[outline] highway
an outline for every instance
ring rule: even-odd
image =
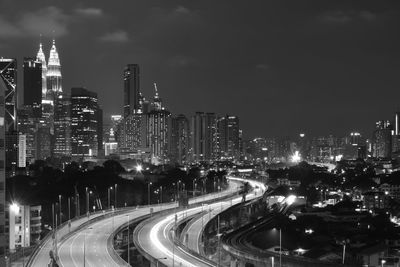
[[[173,241],[174,227],[182,219],[186,216],[191,216],[200,213],[207,207],[212,214],[207,214],[202,218],[207,220],[216,215],[221,211],[231,206],[231,200],[226,201],[218,201],[209,205],[192,208],[182,211],[178,211],[174,214],[160,216],[147,220],[135,229],[135,244],[148,255],[155,259],[159,259],[164,265],[171,266],[186,266],[190,267],[201,266],[215,266],[216,264],[200,256],[175,246]],[[200,216],[188,231],[189,237],[188,241],[190,248],[194,248],[192,251],[199,252],[198,244],[203,226]],[[230,177],[231,180],[240,181],[248,181],[255,190],[247,195],[246,199],[251,199],[256,197],[260,197],[266,188],[263,184],[257,181],[253,181]],[[236,197],[232,199],[232,205],[242,201],[242,197]]]
[[[29,266],[40,267],[45,266],[49,263],[50,259],[49,257],[49,253],[53,248],[53,241],[51,237],[43,241],[43,243],[40,249],[34,258]],[[84,223],[88,221],[87,217],[85,216],[75,220],[71,221],[71,227],[69,228],[67,224],[66,224],[58,230],[57,234],[58,238],[64,236],[65,236],[70,232],[74,231],[75,230]],[[90,215],[89,219],[93,219],[102,215],[104,214],[100,212],[98,212],[98,213]]]
[[[73,266],[103,266],[107,267],[112,266],[121,266],[121,261],[118,260],[113,253],[110,253],[107,247],[107,240],[114,230],[131,220],[135,219],[150,213],[150,206],[129,210],[122,214],[120,214],[97,221],[78,231],[73,235],[65,239],[59,246],[58,252],[60,265],[68,267]],[[210,194],[194,198],[189,200],[189,204],[192,204],[214,199],[222,196],[231,194],[237,190],[237,187],[235,183],[230,183],[228,189],[222,192]],[[155,212],[162,210],[175,208],[178,205],[174,202],[160,205],[155,205],[151,206]]]

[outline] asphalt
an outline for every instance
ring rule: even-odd
[[[116,261],[114,256],[110,254],[107,248],[108,244],[107,240],[114,230],[126,223],[129,215],[129,220],[133,220],[150,213],[150,207],[140,207],[140,208],[127,211],[125,214],[117,215],[97,221],[78,231],[64,240],[59,247],[58,252],[60,265],[68,267],[73,266],[108,266],[121,266],[121,263]],[[230,194],[238,189],[234,186],[230,185],[228,189],[222,192],[205,195],[190,200],[189,203],[191,204],[209,200]],[[152,206],[155,212],[160,210],[171,209],[178,205],[175,203],[167,203],[169,204],[157,205]],[[38,266],[46,266],[47,262],[43,265],[35,265]]]
[[[242,197],[236,197],[231,200],[225,201],[218,201],[208,205],[188,209],[184,211],[178,211],[174,213],[163,216],[159,216],[146,221],[140,228],[136,230],[138,234],[137,239],[137,243],[143,251],[154,259],[159,259],[164,265],[171,266],[187,266],[191,267],[200,266],[217,266],[198,254],[200,252],[199,243],[205,220],[207,221],[232,205],[242,201]],[[194,253],[176,246],[173,241],[174,229],[175,224],[179,224],[179,222],[185,216],[190,216],[201,213],[204,209],[209,210],[209,213],[204,215],[202,224],[202,217],[200,217],[192,224],[188,230],[188,248],[196,253]],[[249,199],[261,196],[265,189],[262,183],[255,181],[251,181],[253,187],[257,188],[252,192],[246,197]],[[242,179],[236,179],[240,181]]]

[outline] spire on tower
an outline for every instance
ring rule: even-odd
[[[154,83],[155,94],[153,102],[154,108],[156,110],[161,110],[162,108],[162,101],[158,94],[158,91],[156,83]]]
[[[45,55],[43,51],[42,42],[42,36],[40,33],[40,38],[39,49],[37,55],[37,60],[41,62],[42,64],[42,99],[44,99],[46,95],[47,89],[47,78],[46,80],[47,72],[47,65]]]
[[[53,93],[58,93],[56,94],[62,93],[62,80],[61,67],[60,60],[55,43],[55,39],[53,37],[52,45],[49,56],[47,68],[47,82],[48,86],[47,91]]]
[[[158,94],[157,85],[154,81],[155,96],[155,98],[159,98]]]

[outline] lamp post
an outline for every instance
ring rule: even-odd
[[[221,250],[220,245],[221,241],[220,243],[221,238],[220,227],[220,217],[218,214],[217,221],[217,229],[218,245],[218,266],[221,266]]]
[[[280,243],[279,247],[280,245],[279,255],[280,259],[279,260],[279,266],[281,267],[282,265],[282,244],[281,227],[279,230],[279,245]]]
[[[148,185],[148,205],[150,205],[150,187],[152,184],[152,182],[149,182]]]
[[[161,185],[160,188],[160,202],[162,206],[163,200],[163,189]]]
[[[115,189],[114,195],[115,199],[114,204],[115,208],[117,208],[117,185],[116,183],[114,187]]]
[[[193,197],[195,197],[195,185],[196,179],[193,179],[193,188],[192,186],[193,190]]]
[[[85,188],[86,198],[86,212],[88,218],[89,216],[89,196],[88,187]]]
[[[59,222],[61,226],[62,221],[61,214],[61,208],[62,210],[61,206],[62,208],[61,203],[61,195],[59,195],[59,216],[60,220],[59,218],[60,222]]]
[[[80,200],[79,193],[77,193],[75,199],[76,204],[75,211],[75,217],[81,216],[80,215],[80,207],[79,202]]]
[[[345,257],[346,245],[346,241],[344,241],[342,242],[343,248],[343,253],[342,264],[346,263],[345,262]],[[383,267],[383,262],[382,265]]]
[[[110,196],[112,188],[113,187],[108,187],[107,192],[108,190],[108,209],[112,208],[111,207],[111,203]]]
[[[69,205],[71,205],[70,202],[70,197],[68,197],[68,221],[70,221],[71,206]]]
[[[128,246],[127,244],[128,250],[128,265],[130,265],[130,236],[129,227],[130,221],[130,217],[129,215],[125,215],[128,217],[128,230],[127,228],[128,232],[128,242],[127,240]]]
[[[180,200],[179,199],[179,192],[180,186],[179,185],[181,181],[182,180],[178,180],[177,183],[177,188],[176,201]]]

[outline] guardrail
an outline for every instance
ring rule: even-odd
[[[47,243],[51,238],[52,237],[55,230],[53,229],[45,235],[45,237],[37,244],[33,250],[33,252],[30,256],[27,262],[26,266],[31,266],[35,258],[40,251],[43,247],[45,243]],[[75,222],[88,216],[86,215],[82,215],[71,219],[71,223]],[[66,221],[57,227],[58,231],[62,229],[68,225],[69,221]],[[103,213],[105,211],[97,211],[99,212],[92,213],[91,216]]]

